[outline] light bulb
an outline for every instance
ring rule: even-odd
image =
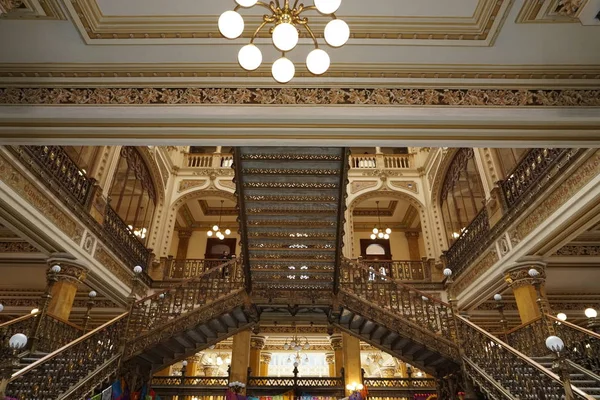
[[[241,15],[235,11],[229,10],[222,13],[218,20],[218,24],[219,30],[223,36],[229,39],[234,39],[239,37],[243,33],[244,27],[244,21]]]
[[[216,232],[219,231],[219,226],[217,225],[213,225],[212,229]]]
[[[561,352],[564,348],[564,343],[562,339],[556,336],[550,336],[546,339],[545,343],[548,349],[554,352]]]
[[[307,67],[310,72],[315,75],[320,75],[324,73],[329,69],[330,63],[330,58],[328,54],[323,50],[319,49],[315,49],[309,53],[306,60]]]
[[[28,339],[27,336],[21,333],[17,333],[12,336],[9,340],[9,347],[12,349],[19,350],[25,347],[27,343]]]
[[[341,4],[342,0],[314,0],[315,7],[316,7],[318,11],[322,13],[327,15],[335,13],[339,8]]]
[[[30,312],[30,314],[35,314],[39,312],[39,309],[37,308],[33,308]]]
[[[386,228],[385,233],[389,235],[390,233],[391,235],[392,231],[390,228]]]
[[[231,234],[231,230],[230,229],[226,229],[225,231],[225,235],[230,235]]]
[[[389,239],[390,235],[386,233],[385,235],[384,233],[384,239],[387,239],[385,240]]]
[[[143,270],[141,266],[138,265],[133,268],[133,272],[136,274],[140,274]]]
[[[238,4],[242,7],[246,7],[246,8],[254,6],[259,1],[257,0],[235,0],[237,4]]]
[[[262,61],[262,54],[259,48],[253,44],[249,44],[242,47],[238,54],[238,61],[241,67],[248,71],[252,71],[257,69],[261,65]]]
[[[370,237],[373,241],[374,240],[377,238],[376,234],[371,234]]]
[[[324,36],[326,41],[330,46],[335,47],[340,47],[344,45],[348,40],[350,35],[350,31],[349,27],[346,22],[340,19],[334,19],[327,24],[324,30]]]
[[[95,298],[97,296],[97,292],[93,290],[89,292],[88,295],[91,298]]]
[[[295,67],[293,63],[289,59],[285,57],[281,57],[273,63],[272,68],[272,75],[275,80],[280,83],[286,83],[290,81],[294,77],[295,73]]]
[[[596,318],[597,316],[597,311],[593,308],[587,308],[584,312],[587,318]]]
[[[447,277],[450,277],[452,274],[452,270],[448,268],[445,268],[443,271],[443,275]]]
[[[377,235],[377,237],[381,239],[382,238],[384,237],[384,233],[383,232],[379,232]]]
[[[210,229],[207,233],[208,238],[209,237],[212,237],[213,235],[213,231],[211,230]]]
[[[298,30],[295,26],[289,23],[282,23],[277,25],[273,31],[272,36],[273,44],[280,50],[285,52],[293,49],[297,45],[299,38]]]
[[[376,234],[380,231],[376,228],[373,228],[372,232],[375,234]]]
[[[558,319],[562,321],[566,321],[567,319],[567,315],[564,313],[558,313],[557,315],[557,319]]]
[[[495,301],[501,301],[502,299],[502,295],[500,294],[495,294],[494,297],[493,297]]]

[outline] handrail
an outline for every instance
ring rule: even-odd
[[[556,323],[563,325],[581,332],[596,339],[600,339],[600,334],[594,332],[577,325],[573,324],[569,322],[560,320],[554,316],[547,314],[545,316]]]
[[[386,272],[386,276],[396,281],[409,281],[413,282],[424,281],[429,281],[431,278],[431,268],[430,263],[427,259],[415,260],[372,260],[360,259],[359,263],[364,264],[370,267],[375,267],[378,272],[383,268]]]
[[[34,369],[40,365],[48,361],[57,357],[62,352],[79,344],[95,334],[100,331],[126,317],[130,313],[125,312],[93,330],[85,334],[71,342],[60,348],[50,353],[42,358],[20,370],[14,373],[10,378],[9,382],[11,382],[23,375],[29,371]]]
[[[505,332],[503,332],[504,335],[508,335],[513,333],[521,329],[538,322],[540,319],[541,321],[541,316],[540,316],[518,326],[514,327],[509,330]]]
[[[489,333],[460,315],[456,315],[457,320],[468,326],[470,328],[475,330],[480,334],[486,337],[487,340],[494,343],[528,364],[536,370],[549,378],[562,387],[562,382],[559,376],[544,367],[524,354]],[[591,400],[595,399],[593,397],[588,395],[579,389],[571,385],[573,392],[582,398]],[[466,350],[469,347],[463,346]]]
[[[37,312],[28,314],[5,322],[0,324],[0,329],[5,328],[9,326],[20,322],[34,317],[38,315],[41,312]]]
[[[83,331],[83,327],[64,319],[53,315],[52,314],[48,314],[47,317],[49,317],[57,321],[67,325],[77,330],[82,331]]]

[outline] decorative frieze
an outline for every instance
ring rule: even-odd
[[[24,241],[0,241],[0,253],[36,253],[40,251],[28,242]]]
[[[350,183],[350,193],[353,194],[363,191],[367,189],[375,187],[378,185],[378,181],[354,181]]]
[[[600,245],[566,245],[556,251],[555,256],[600,256]]]
[[[470,107],[477,106],[500,107],[512,106],[517,107],[600,107],[600,89],[568,89],[560,90],[516,89],[459,89],[437,88],[355,88],[199,88],[195,87],[181,88],[146,87],[142,88],[108,88],[104,87],[88,88],[26,88],[10,87],[0,89],[0,104],[41,105],[77,105],[81,104],[92,105],[201,105],[205,104],[222,105],[258,104],[263,105],[318,105],[322,106],[335,105],[362,106],[366,105],[393,106],[429,106]],[[281,159],[282,155],[276,155]]]
[[[513,268],[507,271],[504,279],[506,282],[513,290],[520,287],[529,285],[534,286],[536,282],[539,283],[543,283],[546,278],[546,274],[545,267],[541,264],[537,263],[533,263],[530,265],[521,265],[515,268]],[[534,278],[529,275],[529,271],[532,269],[538,270],[538,275]]]

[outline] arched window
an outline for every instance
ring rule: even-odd
[[[501,148],[497,150],[498,158],[503,175],[504,178],[507,178],[508,176],[524,156],[528,153],[530,149],[526,148],[520,149]]]
[[[445,228],[449,243],[453,243],[481,210],[483,208],[485,197],[480,176],[475,164],[473,148],[460,148],[452,161],[445,177],[442,189],[440,201]]]
[[[120,157],[115,176],[109,194],[111,201],[111,205],[115,211],[141,241],[145,243],[156,206],[156,193],[150,173],[138,150],[133,147],[124,146],[121,151]]]
[[[85,174],[89,176],[96,162],[100,147],[96,146],[63,146],[63,149],[80,170],[82,170]]]

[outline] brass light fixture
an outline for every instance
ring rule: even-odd
[[[222,233],[220,229],[221,223],[223,206],[224,200],[221,200],[221,205],[219,215],[219,220],[218,224],[214,225],[211,230],[207,231],[207,236],[212,237],[214,233],[214,235],[221,240],[222,240],[227,236],[231,234],[231,233],[230,229],[225,229],[224,233]]]
[[[218,22],[219,30],[223,36],[229,39],[235,39],[241,36],[244,30],[244,19],[237,11],[241,8],[250,8],[257,5],[265,8],[271,13],[263,15],[263,20],[252,36],[249,44],[241,48],[238,54],[238,61],[242,68],[249,71],[255,70],[262,64],[262,51],[253,43],[260,32],[268,24],[274,46],[281,52],[282,56],[272,64],[272,76],[278,83],[287,83],[295,76],[295,64],[286,57],[286,52],[293,50],[298,45],[300,28],[306,31],[313,41],[315,48],[308,55],[306,61],[308,70],[315,75],[320,75],[326,72],[330,65],[330,58],[327,52],[319,48],[319,44],[315,35],[309,25],[309,20],[303,13],[311,11],[316,11],[332,18],[325,27],[323,35],[326,43],[332,47],[341,47],[349,40],[350,30],[348,24],[334,15],[343,0],[314,0],[314,5],[305,6],[297,0],[290,7],[290,0],[273,0],[268,3],[256,0],[234,0],[237,4],[234,10],[225,11],[220,17]]]
[[[377,210],[378,224],[377,226],[373,228],[372,233],[370,237],[372,240],[376,240],[377,238],[382,239],[388,240],[392,231],[389,227],[384,229],[381,224],[379,208],[379,201],[376,201]]]

